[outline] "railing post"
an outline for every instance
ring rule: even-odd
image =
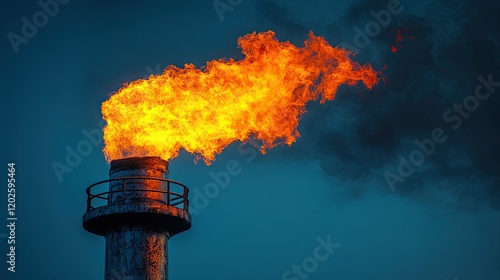
[[[123,203],[125,203],[126,199],[126,179],[123,179]]]
[[[86,189],[87,199],[87,210],[88,212],[91,208],[91,186],[90,186]]]
[[[167,181],[167,204],[169,207],[171,203],[170,202],[171,198],[170,197],[170,181]]]
[[[183,197],[184,201],[183,206],[184,206],[184,210],[188,211],[189,206],[188,193],[189,192],[188,188],[184,187],[183,188]]]

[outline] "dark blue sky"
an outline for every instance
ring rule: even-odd
[[[237,38],[254,31],[275,30],[277,38],[301,45],[310,29],[334,45],[342,45],[357,51],[356,60],[382,70],[387,79],[370,92],[361,86],[341,87],[336,99],[323,105],[312,101],[298,128],[302,136],[292,147],[277,147],[265,155],[257,154],[248,146],[243,152],[237,143],[228,147],[212,165],[193,164],[193,156],[185,152],[170,162],[170,177],[190,186],[193,210],[193,229],[170,239],[169,266],[171,279],[306,279],[429,279],[500,279],[500,141],[499,52],[500,4],[496,1],[388,1],[278,1],[224,0],[216,1],[218,8],[227,5],[228,11],[218,12],[212,1],[160,1],[137,4],[130,1],[74,1],[50,6],[49,16],[36,1],[4,1],[0,2],[2,70],[2,134],[1,157],[6,179],[8,161],[16,162],[16,226],[16,273],[7,272],[7,228],[0,225],[0,279],[102,279],[104,267],[104,239],[84,231],[80,223],[86,204],[85,188],[92,183],[107,178],[108,166],[101,151],[102,143],[90,143],[85,132],[93,133],[101,128],[100,104],[124,83],[158,73],[167,65],[191,63],[201,67],[208,60],[223,58],[243,58],[236,44]],[[210,174],[222,172],[232,160],[242,169],[216,196],[205,201],[197,193],[203,193],[205,185],[215,181]],[[7,183],[3,183],[0,198],[2,224],[7,224]],[[390,50],[396,32],[404,27],[407,35],[395,53]],[[68,150],[92,148],[76,162],[67,162]],[[317,258],[316,248],[329,240],[336,246],[321,249],[322,258]],[[71,171],[56,175],[53,165],[65,165]],[[24,27],[23,16],[30,24],[39,23],[36,29]]]

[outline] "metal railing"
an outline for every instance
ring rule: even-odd
[[[87,199],[87,212],[103,206],[94,207],[92,203],[95,199],[107,201],[107,205],[110,205],[109,200],[111,194],[123,194],[123,199],[125,199],[128,192],[160,193],[165,194],[165,199],[163,202],[167,205],[176,207],[188,211],[189,207],[188,193],[189,191],[187,187],[181,183],[171,180],[163,178],[138,176],[136,177],[124,177],[111,179],[100,181],[91,185],[86,189]],[[162,181],[166,183],[166,190],[131,189],[127,189],[127,180],[138,180],[136,179],[145,180],[149,180]],[[104,183],[112,182],[113,181],[123,181],[122,186],[124,187],[119,190],[108,191],[95,194],[92,193],[93,188]],[[182,194],[171,191],[171,185],[182,187]],[[181,207],[177,206],[181,205]]]

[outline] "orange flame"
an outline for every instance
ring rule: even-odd
[[[398,30],[397,31],[395,35],[394,34],[395,41],[393,45],[391,46],[391,50],[394,54],[395,53],[399,50],[399,44],[403,42],[405,37],[414,41],[415,41],[415,38],[413,36],[409,35],[406,34],[408,30],[406,28],[402,28]]]
[[[322,38],[310,33],[303,48],[299,48],[289,42],[279,42],[272,31],[261,33],[254,33],[238,38],[238,44],[246,58],[238,61],[221,59],[208,62],[205,67],[198,69],[192,64],[187,64],[182,68],[168,66],[161,75],[151,75],[148,79],[134,81],[125,85],[102,104],[102,113],[107,124],[103,130],[105,143],[104,153],[108,161],[127,157],[156,156],[169,160],[177,156],[181,148],[210,164],[223,149],[234,141],[260,140],[260,149],[262,153],[280,144],[291,145],[299,135],[297,129],[299,118],[305,111],[306,103],[321,96],[321,103],[333,99],[339,86],[343,84],[354,85],[361,81],[369,90],[379,81],[378,74],[368,63],[362,66],[351,60],[347,50],[332,47]]]

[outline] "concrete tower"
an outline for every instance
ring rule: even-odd
[[[159,280],[168,279],[168,257],[167,244],[169,238],[191,227],[191,218],[188,210],[189,204],[187,187],[177,182],[167,179],[168,169],[168,162],[156,157],[136,157],[112,161],[109,173],[110,179],[93,184],[87,188],[87,210],[83,217],[83,229],[106,238],[105,270],[105,280]],[[109,183],[109,190],[102,190],[103,183]]]

